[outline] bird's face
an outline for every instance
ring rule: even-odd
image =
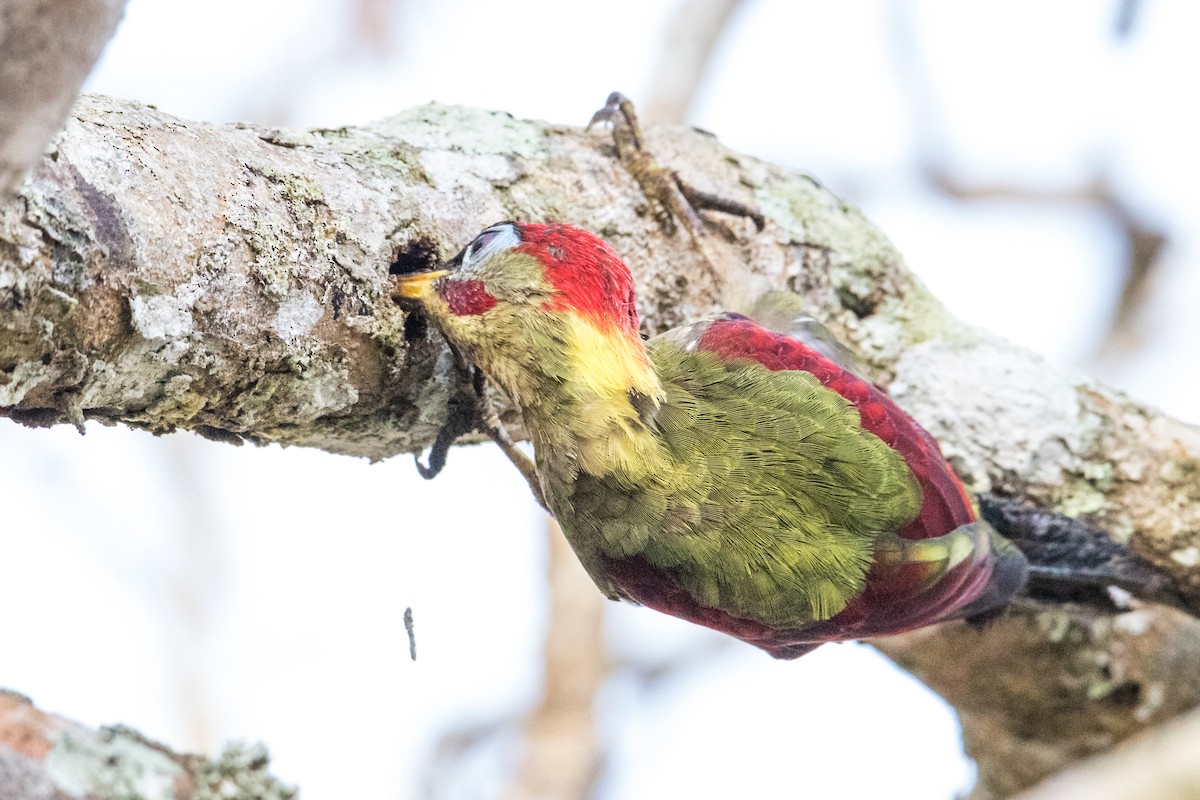
[[[592,234],[569,225],[500,222],[485,229],[457,255],[435,271],[396,277],[396,295],[419,301],[443,334],[482,364],[495,360],[491,351],[535,344],[540,348],[553,347],[567,335],[561,332],[583,320],[607,334],[637,338],[638,323],[630,272],[610,246]]]
[[[639,334],[633,286],[629,270],[610,246],[595,235],[569,225],[504,222],[487,227],[461,252],[436,271],[396,277],[396,296],[420,301],[430,318],[446,337],[522,406],[546,406],[548,392],[565,393],[575,405],[599,402],[627,408],[631,394],[656,398],[661,391]]]
[[[471,350],[502,334],[516,316],[527,314],[550,297],[542,266],[535,257],[516,251],[522,240],[516,223],[506,222],[488,227],[454,257],[434,271],[399,276],[395,281],[397,297],[417,300],[444,334],[457,344]]]

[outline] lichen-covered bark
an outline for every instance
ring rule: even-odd
[[[1073,517],[1085,516],[1115,539],[1151,561],[1174,579],[1193,610],[1200,609],[1200,441],[1200,430],[1166,417],[1083,376],[1053,369],[1036,357],[974,330],[967,339],[926,341],[906,351],[896,364],[891,394],[938,438],[958,470],[976,489],[1025,500]]]
[[[963,624],[949,624],[875,642],[887,655],[918,676],[956,708],[962,723],[966,749],[979,763],[979,783],[973,796],[977,800],[1007,797],[1086,756],[1106,750],[1127,737],[1165,721],[1200,704],[1200,620],[1175,608],[1149,606],[1112,614],[1076,605],[1045,609],[1027,601],[1017,605],[1007,616],[980,629]]]
[[[661,329],[712,308],[717,294],[697,250],[684,240],[665,240],[637,190],[609,154],[606,136],[516,120],[504,114],[430,105],[367,127],[297,133],[186,122],[137,104],[86,97],[32,180],[0,213],[0,410],[30,425],[94,419],[164,431],[185,428],[222,438],[302,444],[379,459],[427,444],[443,416],[450,366],[434,335],[410,324],[386,296],[388,267],[427,264],[452,253],[485,224],[505,218],[567,218],[601,231],[636,265],[648,324]],[[675,132],[660,138],[665,150],[685,157],[700,176],[748,197],[756,187],[765,204],[786,204],[774,235],[746,241],[711,236],[706,248],[736,286],[800,274],[805,263],[858,265],[882,273],[895,254],[858,215],[805,179],[750,161],[742,166],[712,138]],[[833,296],[839,277],[817,270],[818,288]],[[843,268],[842,278],[860,280],[860,271]]]
[[[135,798],[176,798],[190,800],[293,800],[297,791],[278,782],[268,771],[268,757],[262,745],[231,745],[213,761],[199,756],[177,754],[125,727],[94,729],[36,708],[29,699],[0,689],[0,796],[8,800],[131,800]]]
[[[1081,516],[1152,565],[1171,581],[1192,614],[1152,603],[1111,615],[1072,605],[1044,607],[1027,604],[978,631],[958,623],[874,643],[949,700],[961,714],[966,750],[980,764],[976,799],[1010,796],[1073,763],[1200,704],[1200,621],[1193,615],[1200,606],[1200,436],[1195,428],[1162,416],[1081,376],[1054,370],[1035,357],[973,330],[963,340],[929,340],[910,349],[896,362],[892,394],[935,435],[964,478],[977,489],[1073,516]]]
[[[387,271],[426,265],[459,249],[481,226],[504,218],[569,220],[599,232],[624,256],[634,271],[646,328],[659,331],[722,306],[745,306],[764,289],[787,287],[801,294],[808,308],[867,358],[878,379],[940,439],[946,451],[974,488],[1090,520],[1175,582],[1185,608],[1200,609],[1200,434],[1190,428],[948,317],[908,271],[888,241],[857,212],[807,177],[733,153],[706,134],[679,128],[651,128],[647,140],[656,154],[702,188],[756,203],[770,221],[761,234],[746,220],[721,219],[697,246],[683,233],[670,237],[617,161],[605,133],[517,120],[505,114],[429,104],[366,127],[296,132],[185,122],[138,104],[95,97],[83,99],[53,149],[16,200],[0,208],[0,413],[31,425],[96,420],[164,431],[182,428],[230,440],[277,441],[380,459],[429,444],[442,420],[454,370],[440,338],[388,299]],[[1194,683],[1168,675],[1200,674],[1199,632],[1184,612],[1151,606],[1118,615],[1071,607],[1026,607],[978,633],[959,624],[885,643],[888,650],[962,708],[968,744],[991,788],[1010,792],[1084,752],[1103,749],[1127,734],[1200,701]],[[1071,728],[1104,733],[1064,738],[1055,701],[1065,692],[1078,703]],[[1111,678],[1078,673],[1103,655]],[[1033,760],[1018,744],[1036,741],[1043,756]]]

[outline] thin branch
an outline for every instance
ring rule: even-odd
[[[1103,338],[1092,357],[1093,367],[1123,359],[1143,345],[1141,325],[1154,280],[1161,267],[1161,256],[1168,243],[1167,234],[1146,221],[1108,178],[1109,166],[1101,164],[1093,177],[1068,188],[1049,189],[1002,182],[974,182],[957,174],[946,146],[945,121],[932,82],[922,67],[910,4],[888,5],[893,60],[916,124],[916,160],[920,173],[932,189],[959,202],[1010,201],[1031,205],[1072,206],[1090,208],[1105,216],[1126,242],[1120,291]],[[1129,34],[1138,13],[1138,2],[1122,2],[1118,10],[1115,33],[1120,38]]]
[[[1161,257],[1168,243],[1166,234],[1146,223],[1102,174],[1080,186],[1055,191],[1002,184],[970,184],[955,176],[947,166],[929,159],[930,148],[926,148],[926,157],[920,165],[922,173],[936,191],[957,200],[969,202],[1008,200],[1030,205],[1077,206],[1094,209],[1108,218],[1109,223],[1118,231],[1125,243],[1125,258],[1122,269],[1120,290],[1103,338],[1092,357],[1093,365],[1125,359],[1144,345],[1143,318],[1154,281],[1161,268]]]

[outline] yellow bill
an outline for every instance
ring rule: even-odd
[[[394,276],[393,281],[396,297],[411,299],[422,299],[431,293],[433,283],[448,274],[448,270],[436,270],[434,271]]]

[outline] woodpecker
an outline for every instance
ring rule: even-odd
[[[630,271],[604,240],[573,225],[505,221],[488,227],[440,269],[396,277],[396,296],[417,303],[448,341],[519,408],[536,454],[528,473],[535,493],[554,516],[593,581],[608,598],[630,601],[734,636],[780,658],[796,658],[823,643],[898,633],[951,618],[981,615],[1003,606],[1024,581],[1027,567],[1023,554],[988,525],[931,436],[884,393],[852,370],[838,347],[776,333],[737,313],[717,314],[643,341]]]

